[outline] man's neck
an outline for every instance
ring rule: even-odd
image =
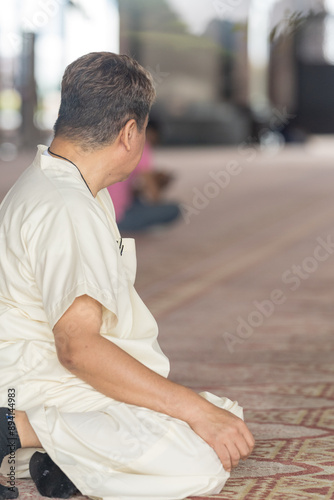
[[[104,186],[105,171],[107,167],[106,162],[106,154],[104,150],[100,150],[89,152],[84,151],[76,144],[60,137],[55,137],[52,142],[49,149],[50,155],[56,157],[60,156],[72,163],[77,167],[93,196],[96,197],[97,194]]]

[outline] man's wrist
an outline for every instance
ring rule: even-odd
[[[202,419],[203,417],[210,409],[211,404],[191,389],[180,385],[170,399],[166,401],[166,407],[163,412],[173,417],[186,422],[191,426],[197,421]]]

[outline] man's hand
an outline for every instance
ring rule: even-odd
[[[206,411],[204,415],[200,416],[189,422],[190,425],[195,432],[214,449],[221,461],[225,470],[229,472],[238,465],[240,459],[246,459],[253,450],[255,442],[253,436],[244,422],[239,418],[230,412],[212,405],[209,411]]]

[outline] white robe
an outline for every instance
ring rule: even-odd
[[[182,499],[189,495],[218,493],[228,478],[215,452],[184,422],[150,410],[118,402],[101,394],[65,369],[58,361],[52,329],[77,296],[88,294],[104,306],[101,334],[148,367],[166,378],[169,372],[169,362],[157,343],[158,330],[155,320],[141,300],[134,287],[136,264],[134,239],[121,239],[115,220],[113,205],[107,190],[102,190],[93,199],[76,168],[67,161],[42,155],[47,147],[39,146],[37,155],[32,165],[26,170],[7,195],[0,208],[0,405],[8,406],[7,389],[15,388],[15,409],[25,411],[44,449],[85,495],[109,499],[148,499],[163,500]],[[230,400],[203,393],[203,397],[241,417],[242,409]],[[29,453],[20,449],[17,453],[17,469],[26,477]]]

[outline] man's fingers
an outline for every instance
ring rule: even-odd
[[[250,432],[247,427],[247,432],[244,433],[243,436],[248,447],[248,451],[249,450],[245,458],[246,458],[250,455],[254,448],[255,442],[254,438],[251,432]]]
[[[217,453],[219,457],[220,461],[221,461],[225,471],[230,472],[231,472],[232,468],[232,466],[230,454],[226,446],[222,446],[220,450]]]
[[[228,445],[228,451],[230,455],[230,459],[232,466],[232,468],[235,468],[238,464],[241,457],[240,455],[240,451],[239,451],[237,446],[232,442]]]
[[[244,422],[243,421],[239,423],[238,434],[234,440],[234,444],[235,443],[240,453],[240,457],[245,460],[251,453],[254,447],[255,441],[253,436]]]
[[[246,428],[243,433],[239,427],[239,432],[235,435],[233,441],[232,439],[230,443],[226,444],[230,457],[231,465],[232,463],[232,469],[238,465],[240,459],[246,460],[252,451],[254,447],[255,442],[253,437],[247,427]]]
[[[254,447],[255,441],[252,435],[248,429],[247,427],[246,429],[246,433],[245,431],[240,434],[239,438],[235,443],[240,453],[240,455],[243,460],[247,458],[252,452]]]
[[[232,468],[235,468],[238,464],[241,458],[241,454],[239,448],[238,450],[238,445],[236,445],[232,440],[221,447],[218,454],[224,468],[227,472],[231,472]]]
[[[239,436],[241,437],[236,441],[235,440],[235,445],[237,449],[239,454],[239,458],[244,460],[245,459],[250,455],[251,451],[246,441],[243,436]]]

